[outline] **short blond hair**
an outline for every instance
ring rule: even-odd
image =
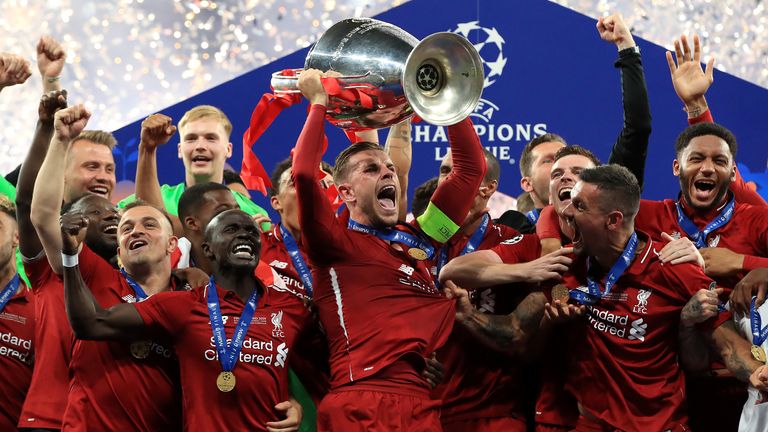
[[[117,141],[113,134],[107,131],[97,130],[84,130],[77,136],[72,140],[72,143],[76,142],[80,140],[86,140],[97,144],[106,145],[111,151],[117,145]]]
[[[222,125],[227,136],[228,139],[232,130],[232,125],[225,113],[216,107],[209,105],[199,105],[186,112],[179,122],[179,129],[183,129],[187,123],[205,118],[212,118],[218,121]]]

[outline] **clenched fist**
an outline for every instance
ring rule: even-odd
[[[166,115],[160,114],[152,114],[143,121],[141,125],[140,147],[147,150],[154,150],[159,146],[167,143],[176,132],[177,128],[172,123],[172,119]]]
[[[56,112],[54,122],[54,138],[63,141],[70,141],[83,131],[91,115],[91,114],[84,105],[79,104]]]
[[[30,62],[18,55],[7,53],[0,53],[0,88],[11,86],[24,83],[31,75],[31,71]]]

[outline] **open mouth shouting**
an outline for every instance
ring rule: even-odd
[[[145,251],[149,244],[147,240],[143,238],[137,238],[129,241],[127,245],[128,249],[131,253],[141,252]]]
[[[714,179],[706,178],[699,179],[695,179],[691,185],[691,197],[696,201],[707,203],[711,201],[715,198],[717,185]]]
[[[242,241],[234,244],[231,250],[232,255],[237,258],[244,260],[251,261],[256,259],[256,247],[250,242],[242,242]]]
[[[387,185],[380,188],[376,196],[378,202],[380,206],[385,212],[392,213],[396,213],[396,207],[397,191],[395,185]]]
[[[116,236],[117,234],[117,229],[118,227],[116,223],[108,223],[103,226],[102,231],[105,234],[111,236]]]

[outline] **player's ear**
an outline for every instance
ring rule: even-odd
[[[191,216],[186,216],[184,219],[183,223],[186,228],[187,226],[190,230],[201,231],[202,231],[199,221],[195,217]]]
[[[345,203],[356,202],[356,196],[350,185],[348,183],[344,183],[337,187],[339,195]]]
[[[614,231],[620,228],[624,218],[623,213],[617,210],[615,210],[608,214],[607,219],[606,225],[608,229]]]
[[[167,255],[171,255],[178,245],[178,238],[175,236],[171,236],[168,241],[168,244],[166,249]]]
[[[210,244],[206,241],[202,242],[202,247],[204,255],[208,260],[213,261],[215,260],[215,255],[211,249],[211,248]]]
[[[273,209],[279,212],[283,209],[281,204],[279,200],[276,195],[270,198],[270,203]]]
[[[737,167],[735,161],[732,165],[732,167],[730,177],[730,181],[733,182],[736,180],[736,173]]]
[[[673,163],[673,175],[679,177],[680,173],[680,164],[678,160],[674,158]]]
[[[528,192],[530,193],[533,189],[531,178],[527,176],[525,176],[521,178],[520,182],[521,188],[522,188],[524,192]]]

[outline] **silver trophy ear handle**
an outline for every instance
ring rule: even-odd
[[[270,85],[275,94],[297,94],[301,93],[298,87],[298,80],[300,73],[305,69],[291,69],[294,75],[284,75],[285,70],[273,73],[271,78]],[[369,77],[372,75],[370,71],[361,75],[335,76],[338,81],[340,86],[343,89],[370,88]]]

